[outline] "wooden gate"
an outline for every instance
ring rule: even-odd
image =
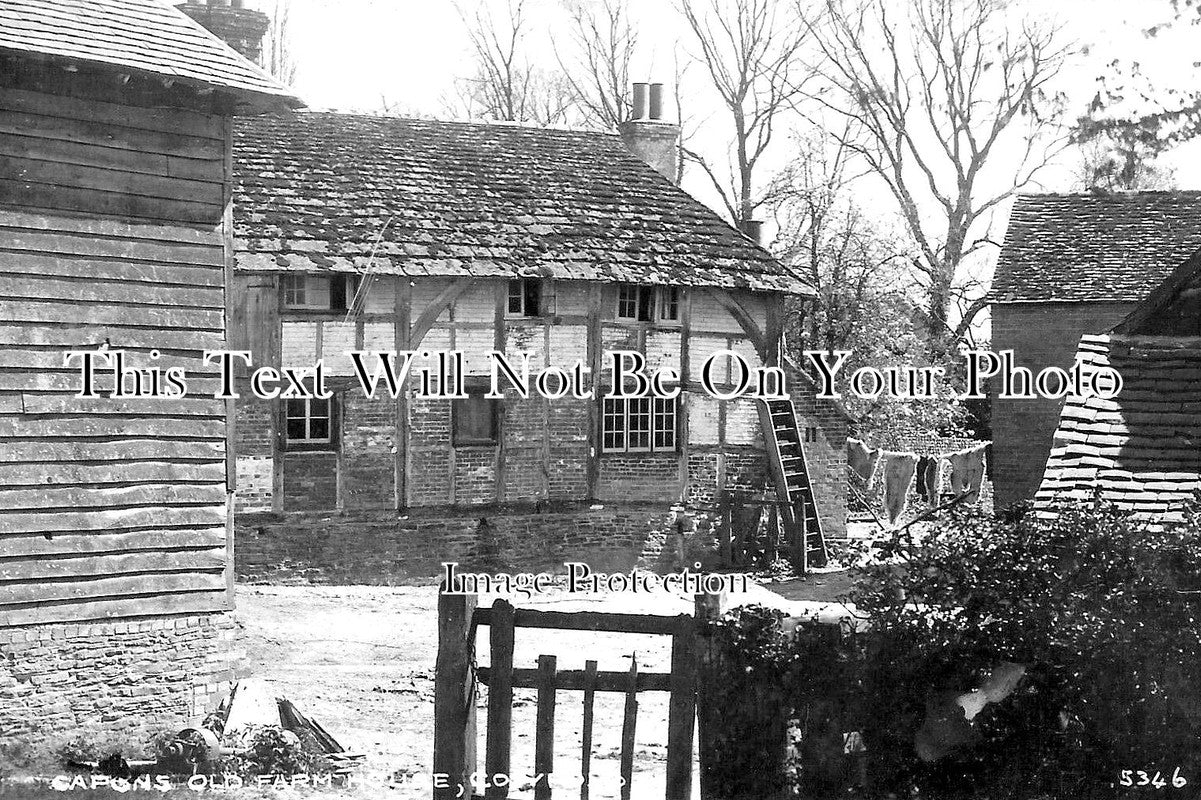
[[[587,800],[592,739],[593,701],[596,692],[619,692],[625,695],[620,764],[622,799],[630,798],[638,692],[669,692],[666,779],[666,800],[687,800],[691,797],[697,679],[697,623],[691,615],[664,616],[595,612],[567,612],[518,609],[500,599],[490,608],[476,608],[475,596],[443,594],[439,597],[439,644],[435,677],[434,798],[507,798],[512,734],[512,697],[514,688],[537,689],[535,748],[535,799],[544,800],[553,797],[549,778],[554,772],[554,737],[556,694],[559,690],[584,692],[580,797]],[[568,630],[667,635],[672,637],[670,673],[640,673],[635,660],[628,672],[599,672],[595,661],[587,661],[584,670],[558,670],[555,655],[540,655],[536,667],[515,668],[512,660],[516,628]],[[483,774],[476,774],[476,682],[489,686]],[[489,629],[490,667],[475,668],[475,631],[484,625]]]

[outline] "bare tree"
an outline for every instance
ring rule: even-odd
[[[815,299],[789,308],[791,349],[796,353],[805,349],[850,350],[865,363],[877,364],[902,355],[912,346],[912,337],[897,329],[897,320],[885,324],[886,308],[907,310],[912,306],[913,283],[905,274],[904,265],[908,252],[899,239],[874,226],[850,196],[854,176],[849,174],[850,150],[836,138],[814,134],[797,140],[797,157],[776,175],[765,196],[779,228],[772,249],[789,268],[818,291]],[[889,328],[883,338],[876,335]]]
[[[757,183],[757,167],[776,134],[779,115],[799,97],[807,75],[798,56],[805,41],[807,28],[793,6],[770,0],[681,0],[679,8],[699,49],[696,60],[703,65],[728,114],[732,137],[729,158],[729,176],[722,176],[710,161],[690,152],[693,161],[701,167],[719,194],[731,219],[739,225],[752,218],[763,202]]]
[[[891,191],[919,254],[912,262],[924,285],[930,348],[940,350],[948,335],[962,336],[986,302],[980,295],[962,307],[962,317],[953,329],[948,326],[949,310],[957,303],[956,277],[965,259],[987,240],[987,234],[972,241],[970,235],[1000,204],[1024,187],[1066,142],[1055,122],[1063,103],[1048,88],[1072,49],[1059,43],[1059,29],[1015,18],[1013,10],[1001,0],[908,0],[901,6],[908,18],[895,19],[896,0],[826,0],[822,23],[811,26],[832,86],[815,98],[849,123],[842,141],[860,155]]]
[[[481,0],[469,13],[463,6],[456,6],[467,30],[473,56],[473,73],[456,80],[456,92],[444,102],[445,110],[457,116],[549,125],[566,123],[571,117],[574,106],[571,88],[562,74],[545,71],[531,61],[525,49],[525,38],[531,33],[531,22],[527,13],[526,0],[506,0],[504,17],[498,20],[487,3]]]
[[[273,76],[286,85],[294,84],[296,73],[296,64],[290,46],[290,0],[275,0],[269,16],[269,24],[266,34],[261,58],[263,67]]]
[[[632,110],[630,65],[637,48],[637,34],[630,20],[628,0],[566,0],[565,4],[570,21],[570,48],[575,57],[566,61],[556,47],[556,57],[575,97],[575,101],[586,123],[600,128],[613,129],[631,117]]]

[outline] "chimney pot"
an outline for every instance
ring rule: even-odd
[[[662,97],[663,83],[651,83],[649,86],[649,118],[653,120],[662,120]]]
[[[762,236],[763,221],[759,220],[749,219],[743,221],[741,226],[743,231],[746,236],[759,245],[763,245]]]
[[[632,119],[644,119],[647,115],[647,104],[648,84],[644,82],[635,82],[633,85],[633,102]]]
[[[678,125],[665,122],[661,119],[662,84],[633,83],[633,116],[619,125],[618,130],[628,149],[673,183],[679,183],[679,145],[680,129]],[[648,98],[651,110],[648,118]]]

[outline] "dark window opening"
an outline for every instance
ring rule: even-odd
[[[537,279],[514,279],[509,281],[507,311],[508,315],[513,316],[536,317],[542,314],[542,290],[541,281]]]
[[[679,289],[675,287],[638,286],[631,284],[621,284],[618,289],[616,317],[621,320],[644,322],[675,322],[679,320]]]
[[[488,390],[487,385],[477,386],[466,386],[468,397],[451,401],[452,427],[452,437],[455,445],[494,444],[498,441],[500,399],[490,399],[485,396]]]
[[[343,312],[352,308],[359,284],[359,276],[347,275],[285,275],[281,277],[281,285],[284,308],[310,310]]]

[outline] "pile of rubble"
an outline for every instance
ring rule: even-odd
[[[278,730],[281,741],[296,748],[306,747],[330,765],[330,773],[344,776],[365,758],[363,754],[350,752],[316,721],[306,717],[290,700],[275,695],[268,684],[260,679],[245,679],[235,684],[214,712],[208,715],[201,725],[182,729],[159,749],[159,758],[152,760],[128,760],[117,753],[95,762],[70,762],[69,766],[118,778],[129,778],[145,774],[193,775],[217,771],[225,758],[250,753],[256,735],[265,730]]]

